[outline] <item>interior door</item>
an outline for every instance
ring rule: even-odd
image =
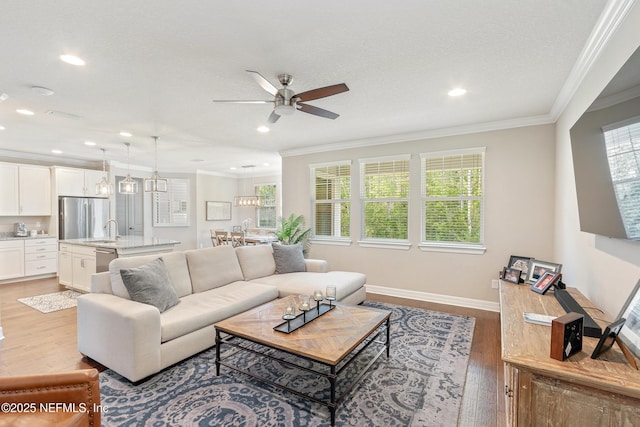
[[[143,236],[143,199],[144,195],[143,190],[143,180],[138,178],[133,178],[138,184],[139,190],[137,194],[122,194],[116,191],[116,218],[118,222],[118,234],[122,236]],[[116,178],[116,183],[125,178],[118,175]]]

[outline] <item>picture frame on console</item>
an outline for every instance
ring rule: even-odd
[[[518,284],[520,280],[521,274],[521,270],[513,268],[505,267],[503,270],[502,276],[503,280],[516,284]]]
[[[619,339],[623,342],[636,357],[640,357],[640,280],[639,280],[621,310],[617,318],[625,318],[626,322],[618,334]]]
[[[530,284],[535,284],[545,273],[550,272],[561,273],[562,264],[559,264],[541,260],[531,259],[528,268],[527,277],[525,281]]]
[[[531,286],[531,290],[537,293],[544,294],[548,291],[548,289],[560,280],[562,276],[561,273],[551,272],[546,272],[533,284]]]
[[[533,258],[523,256],[511,255],[508,263],[506,268],[517,269],[521,271],[520,282],[524,282],[526,279],[528,271],[528,267],[530,262]]]

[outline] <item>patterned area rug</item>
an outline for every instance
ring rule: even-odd
[[[338,407],[336,417],[336,426],[456,426],[475,322],[474,318],[368,301],[363,305],[391,310],[391,358],[383,354]],[[273,387],[223,366],[219,377],[215,377],[215,349],[209,349],[155,375],[141,384],[135,385],[109,369],[100,374],[101,403],[108,408],[102,419],[106,426],[330,426],[329,409]],[[280,382],[320,397],[326,397],[327,381],[298,370],[244,352],[237,356],[240,364],[271,375]],[[365,351],[338,379],[346,383],[370,357]]]
[[[70,308],[77,306],[77,297],[82,294],[75,291],[68,290],[54,293],[33,296],[31,297],[19,298],[18,301],[43,313],[47,313]]]

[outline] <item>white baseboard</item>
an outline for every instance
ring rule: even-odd
[[[369,293],[409,299],[436,303],[463,307],[483,310],[488,311],[499,312],[499,303],[482,300],[478,300],[452,296],[422,292],[393,288],[371,285],[366,285],[366,292]]]

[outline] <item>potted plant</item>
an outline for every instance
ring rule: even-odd
[[[298,243],[302,244],[303,252],[306,258],[311,243],[309,239],[311,230],[310,228],[306,228],[304,216],[302,215],[296,215],[292,213],[288,218],[281,217],[279,220],[280,224],[276,231],[276,235],[280,243],[284,245],[293,245]]]

